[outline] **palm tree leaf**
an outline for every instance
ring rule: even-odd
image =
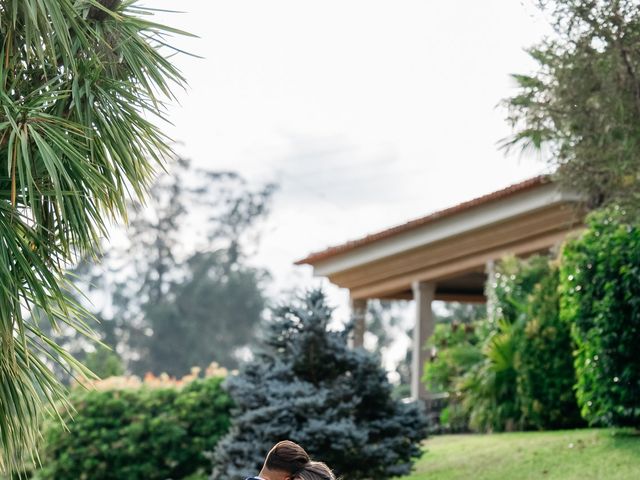
[[[71,288],[64,271],[81,255],[95,255],[112,222],[126,217],[129,198],[143,201],[155,171],[171,153],[170,141],[158,126],[165,116],[165,100],[174,98],[174,92],[185,85],[185,80],[167,54],[173,53],[168,38],[184,32],[154,23],[148,18],[153,11],[141,7],[131,0],[121,2],[115,11],[90,16],[90,9],[99,7],[97,0],[0,0],[0,30],[3,40],[0,44],[0,376],[0,473],[19,470],[22,464],[37,460],[38,426],[43,412],[54,414],[65,401],[65,390],[52,373],[51,365],[58,362],[71,374],[89,374],[84,367],[48,337],[39,326],[45,318],[53,328],[72,328],[91,339],[90,315],[67,294]]]

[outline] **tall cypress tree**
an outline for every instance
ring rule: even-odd
[[[377,356],[360,349],[349,349],[347,342],[348,330],[334,331],[329,329],[333,309],[327,305],[324,292],[309,291],[298,303],[275,310],[273,320],[267,324],[263,347],[238,375],[227,379],[227,388],[236,405],[231,431],[218,445],[213,457],[214,471],[211,478],[218,480],[232,479],[257,472],[268,449],[279,440],[290,439],[303,445],[313,457],[326,462],[339,474],[353,480],[373,478],[384,479],[409,473],[414,459],[420,455],[420,442],[426,435],[426,422],[417,405],[392,400],[392,388]]]

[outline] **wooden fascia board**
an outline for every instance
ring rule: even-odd
[[[577,202],[577,195],[561,191],[553,184],[549,183],[541,185],[535,189],[515,194],[510,198],[471,208],[455,215],[437,220],[413,230],[401,233],[391,238],[387,238],[317,262],[313,263],[315,275],[328,277],[336,273],[389,257],[428,244],[480,229],[552,206]]]
[[[337,272],[329,277],[333,283],[344,288],[354,289],[420,269],[426,269],[438,264],[487,250],[498,248],[502,245],[513,245],[517,242],[526,242],[529,238],[550,232],[569,231],[582,223],[582,215],[576,213],[570,205],[551,207],[543,211],[536,212],[473,232],[468,232],[462,235],[409,251],[353,269],[341,272]]]
[[[490,261],[500,259],[509,254],[518,255],[524,255],[550,248],[562,242],[566,237],[568,232],[564,230],[547,233],[524,242],[520,242],[512,245],[505,245],[423,269],[401,275],[387,280],[356,288],[350,289],[351,298],[379,298],[407,289],[416,281],[436,281],[454,277],[472,271],[477,271],[479,266],[483,266]]]

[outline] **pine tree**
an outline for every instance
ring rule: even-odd
[[[332,311],[322,291],[309,291],[300,302],[274,310],[274,319],[267,324],[264,346],[237,376],[228,378],[227,388],[236,405],[231,431],[218,445],[213,455],[214,467],[212,479],[223,480],[247,476],[258,470],[268,449],[279,440],[290,439],[303,445],[314,458],[327,462],[338,474],[354,480],[371,478],[384,479],[409,473],[414,458],[420,455],[420,442],[426,435],[426,421],[417,405],[392,400],[392,387],[379,363],[379,357],[360,349],[350,349],[347,344],[348,329],[341,331],[329,331]]]

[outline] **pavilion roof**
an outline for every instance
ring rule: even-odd
[[[424,226],[432,222],[464,212],[473,208],[501,200],[537,187],[551,181],[550,175],[540,175],[499,190],[433,213],[381,231],[311,254],[306,257],[295,262],[296,265],[308,264],[312,265],[370,244],[402,234]]]

